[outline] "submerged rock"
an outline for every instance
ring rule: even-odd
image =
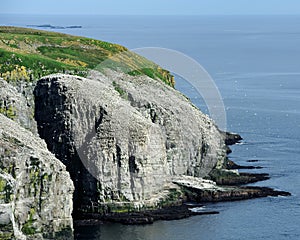
[[[109,77],[98,75],[93,76],[94,80],[65,75],[53,75],[43,78],[38,82],[34,92],[36,108],[35,114],[38,125],[39,134],[46,142],[50,150],[67,166],[75,185],[74,201],[78,212],[111,212],[129,208],[138,209],[145,207],[157,207],[174,201],[179,202],[176,198],[166,202],[170,195],[170,190],[175,188],[171,182],[171,177],[184,174],[199,177],[205,177],[215,166],[223,164],[226,153],[223,137],[212,121],[195,107],[179,92],[159,81],[144,76],[140,77],[133,77],[120,73],[112,72]]]
[[[72,202],[73,184],[67,171],[64,165],[49,152],[44,141],[40,139],[0,113],[0,216],[0,239],[72,239]]]

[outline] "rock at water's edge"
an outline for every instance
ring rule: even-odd
[[[240,142],[240,141],[244,139],[238,134],[229,132],[221,132],[223,135],[225,139],[225,143],[227,146],[232,145],[233,145]]]

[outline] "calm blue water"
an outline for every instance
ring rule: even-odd
[[[255,184],[292,192],[292,197],[266,198],[237,202],[210,204],[206,208],[220,211],[220,215],[199,216],[177,221],[161,221],[148,226],[126,226],[115,224],[102,225],[95,227],[77,229],[81,234],[79,239],[102,240],[126,239],[137,240],[176,240],[223,239],[227,240],[250,239],[300,239],[300,108],[300,16],[250,16],[170,17],[138,17],[56,16],[24,16],[0,15],[0,25],[12,25],[25,26],[29,24],[82,25],[83,29],[65,29],[60,31],[77,35],[82,35],[125,45],[129,48],[148,47],[163,47],[178,50],[196,59],[213,77],[223,97],[227,112],[228,130],[240,133],[244,138],[244,144],[234,146],[230,157],[239,164],[246,165],[248,159],[256,159],[260,161],[253,164],[265,167],[257,172],[269,172],[272,179]],[[207,111],[201,99],[186,81],[177,79],[177,88],[191,98],[203,111]]]

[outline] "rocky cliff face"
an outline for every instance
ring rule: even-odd
[[[0,78],[0,112],[21,125],[22,126],[27,129],[34,133],[37,133],[37,128],[36,123],[34,119],[34,108],[33,106],[34,102],[32,96],[32,90],[33,88],[32,83],[20,82],[17,84],[20,86],[14,86],[10,84],[6,81]]]
[[[222,164],[225,157],[224,139],[210,119],[193,106],[185,97],[175,90],[160,82],[147,77],[131,77],[122,73],[110,72],[108,77],[93,73],[92,79],[88,79],[65,75],[52,75],[39,80],[34,92],[36,108],[35,114],[38,125],[39,134],[46,141],[48,148],[67,166],[75,185],[74,201],[76,210],[97,212],[108,211],[119,205],[126,208],[154,207],[170,196],[170,190],[175,187],[171,184],[173,176],[186,175],[198,177],[204,177],[218,164]]]
[[[66,234],[68,239],[72,239],[72,202],[73,184],[64,165],[49,152],[44,141],[6,117],[0,114],[0,214],[0,239],[66,239]]]

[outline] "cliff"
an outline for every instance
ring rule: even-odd
[[[0,113],[20,124],[20,125],[34,133],[37,134],[37,126],[34,117],[34,102],[32,93],[33,89],[33,85],[30,83],[25,83],[27,82],[20,83],[20,86],[14,86],[6,81],[0,78]]]
[[[74,187],[65,166],[48,151],[46,145],[43,141],[8,118],[0,114],[0,200],[0,239],[60,239],[60,236],[67,235],[71,240],[73,226],[71,212],[72,214],[72,195]]]
[[[159,219],[175,219],[196,215],[183,204],[186,200],[197,201],[224,201],[269,196],[288,195],[288,193],[265,188],[221,187],[215,183],[238,185],[269,178],[266,174],[239,174],[236,169],[243,167],[230,162],[226,155],[231,150],[224,144],[231,145],[242,139],[239,135],[220,132],[211,119],[202,113],[183,95],[174,89],[174,78],[168,71],[118,45],[91,39],[38,30],[0,26],[0,74],[5,79],[0,80],[0,239],[72,239],[72,216],[76,218],[87,218],[91,216],[105,220],[125,222],[129,224],[149,223]]]
[[[165,206],[181,203],[183,194],[179,186],[173,183],[173,177],[184,174],[198,178],[206,176],[215,166],[222,166],[225,158],[224,140],[215,125],[182,95],[174,89],[174,78],[168,71],[119,45],[82,37],[30,29],[0,26],[0,33],[0,86],[0,113],[8,118],[1,116],[1,178],[2,196],[4,207],[9,206],[1,216],[1,230],[4,236],[20,239],[50,237],[51,231],[58,238],[56,233],[72,229],[71,214],[74,203],[74,217],[86,212],[101,213],[159,208]],[[53,75],[36,82],[41,76],[57,72],[83,76],[88,78],[66,75]],[[73,186],[65,169],[69,172],[76,188],[71,202]],[[39,136],[46,141],[47,149],[43,141],[37,136],[37,128]],[[91,72],[94,68],[105,73]],[[115,59],[114,54],[123,53]],[[98,64],[105,60],[105,66]],[[56,156],[49,154],[48,149]],[[32,92],[35,86],[34,97]]]
[[[94,72],[90,79],[83,78],[66,75],[51,75],[43,78],[38,82],[34,92],[36,105],[35,116],[37,121],[39,134],[46,142],[50,151],[67,166],[75,185],[75,192],[74,201],[76,205],[75,210],[82,212],[99,212],[126,209],[156,208],[162,204],[176,188],[172,183],[172,178],[183,174],[198,177],[205,177],[219,163],[224,161],[226,153],[223,137],[211,120],[197,109],[180,93],[163,83],[147,77],[134,77],[121,73],[110,71],[106,76]]]

